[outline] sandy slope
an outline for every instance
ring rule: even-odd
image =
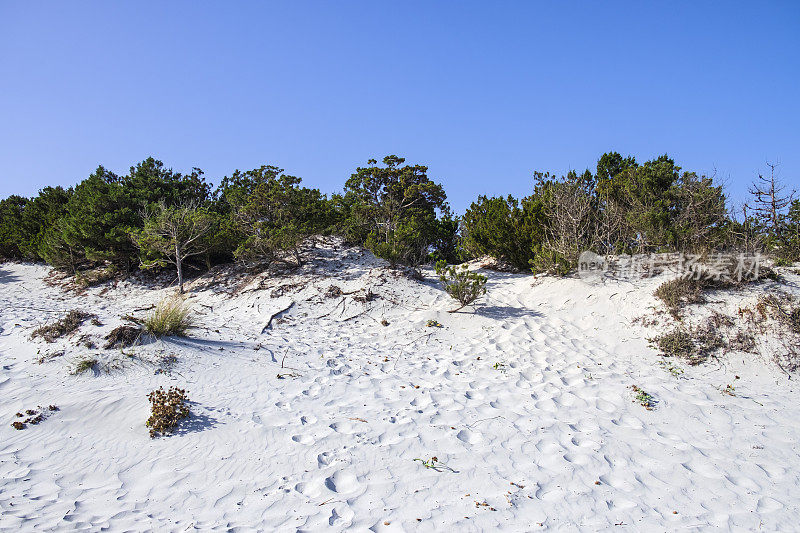
[[[393,274],[367,253],[326,249],[301,274],[269,280],[233,297],[197,282],[192,297],[200,326],[190,338],[159,341],[135,348],[135,357],[75,346],[81,334],[103,335],[122,322],[119,316],[158,301],[168,290],[149,290],[132,282],[92,289],[80,297],[42,283],[48,269],[35,265],[0,264],[0,422],[0,530],[123,530],[258,529],[287,531],[354,530],[394,531],[563,530],[597,531],[618,525],[620,530],[796,530],[800,521],[800,404],[795,381],[762,362],[731,356],[728,364],[688,368],[681,379],[663,370],[645,339],[653,333],[632,322],[657,304],[651,294],[661,279],[590,286],[576,279],[556,280],[489,272],[488,297],[474,310],[449,315],[452,302],[434,282],[420,283]],[[149,413],[146,392],[171,383],[188,389],[194,416],[172,437],[150,440],[143,424]],[[84,324],[79,333],[54,345],[29,340],[32,328],[77,307],[97,313],[103,325]],[[103,362],[124,361],[123,369],[80,376],[69,375],[70,364],[82,353],[96,353]],[[55,403],[62,409],[37,426],[18,432],[9,426],[18,410]],[[631,400],[635,383],[659,399],[656,409],[649,412]],[[179,359],[170,373],[155,374],[152,361],[171,353]],[[270,330],[260,333],[270,315],[294,301],[296,305]],[[454,470],[435,471],[414,460],[434,456]],[[350,295],[328,298],[323,295],[333,283]],[[60,349],[66,354],[38,365],[37,358]],[[369,288],[380,297],[366,302],[354,300]],[[737,397],[723,395],[719,389],[735,381]],[[425,327],[432,318],[444,327]]]

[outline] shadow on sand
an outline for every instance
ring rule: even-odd
[[[5,284],[17,282],[21,281],[21,278],[5,269],[0,266],[0,284]]]

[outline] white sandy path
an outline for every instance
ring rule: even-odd
[[[800,519],[800,404],[793,380],[757,364],[686,369],[687,379],[676,379],[656,365],[658,358],[645,339],[650,334],[630,321],[656,303],[651,295],[659,280],[590,287],[577,280],[543,280],[490,272],[489,296],[476,312],[447,314],[453,303],[434,285],[389,277],[368,255],[320,268],[334,277],[300,276],[300,291],[271,299],[269,290],[253,291],[233,299],[203,291],[195,296],[202,326],[190,339],[170,340],[136,348],[137,354],[174,353],[180,359],[171,375],[154,375],[152,366],[133,364],[123,371],[80,377],[68,375],[68,362],[81,350],[64,341],[68,355],[37,365],[37,351],[58,347],[28,340],[32,327],[77,306],[98,313],[105,326],[84,325],[80,332],[102,334],[119,324],[119,315],[158,300],[166,293],[124,283],[100,296],[98,288],[79,298],[43,285],[44,266],[0,265],[0,297],[3,301],[0,340],[0,530],[186,530],[190,529],[310,531],[351,529],[441,531],[514,530],[603,530],[619,524],[623,530],[796,530]],[[147,391],[172,383],[188,389],[194,416],[177,435],[151,441],[143,424],[148,415]],[[343,313],[336,300],[318,297],[333,282],[347,292],[369,285],[382,298],[369,303],[371,312],[343,323],[366,305],[350,300]],[[17,410],[53,403],[62,409],[39,425],[17,432],[9,426]],[[632,402],[631,384],[638,384],[660,400],[651,412]],[[298,302],[284,321],[260,335],[267,318],[291,299]],[[458,473],[429,471],[413,459],[436,456]],[[276,379],[283,356],[300,377]],[[725,396],[717,389],[735,381],[738,397]],[[425,328],[428,319],[438,320],[444,328]]]

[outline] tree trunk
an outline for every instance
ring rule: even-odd
[[[183,283],[183,277],[182,266],[180,245],[176,242],[175,248],[176,260],[177,272],[178,276],[179,290],[180,294],[184,294]]]

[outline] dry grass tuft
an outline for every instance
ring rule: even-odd
[[[158,337],[174,335],[183,336],[193,325],[190,308],[181,297],[168,297],[161,301],[153,312],[144,322],[144,326],[146,331]]]

